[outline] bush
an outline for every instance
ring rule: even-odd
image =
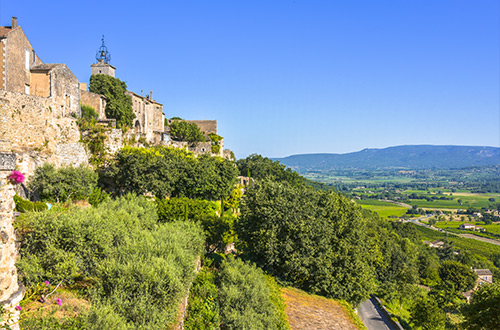
[[[202,269],[197,275],[195,280],[191,288],[189,298],[189,303],[187,311],[187,318],[184,324],[186,330],[216,330],[220,329],[220,322],[218,298],[218,290],[215,282],[216,276],[215,272],[207,269]]]
[[[194,267],[196,259],[203,251],[203,234],[201,228],[193,223],[181,222],[158,224],[154,202],[130,195],[116,200],[107,200],[98,206],[90,208],[57,209],[52,212],[36,213],[28,213],[16,221],[16,227],[25,233],[20,248],[21,259],[17,263],[23,281],[28,286],[47,280],[54,283],[62,281],[67,285],[81,278],[92,278],[96,284],[88,290],[93,307],[88,320],[94,329],[161,329],[174,322],[180,300],[187,292],[188,287],[194,276]]]
[[[278,297],[275,291],[275,286],[271,289],[265,276],[261,270],[252,265],[245,263],[239,259],[229,257],[223,264],[219,275],[220,289],[219,298],[221,321],[221,329],[227,330],[256,329],[267,329],[271,330],[288,329],[288,326],[283,317],[284,313],[284,305],[282,301],[277,301]]]
[[[48,206],[46,203],[42,202],[33,202],[26,200],[23,199],[17,195],[15,195],[13,199],[14,199],[16,205],[15,210],[22,213],[32,211],[43,211],[48,210]]]
[[[193,154],[182,150],[164,147],[142,148],[124,147],[116,156],[116,165],[112,172],[117,186],[121,188],[121,193],[133,192],[139,195],[151,193],[158,198],[173,197],[182,197],[197,198],[209,200],[219,200],[229,195],[236,181],[237,171],[232,162],[218,157],[212,157],[205,155],[195,158]]]
[[[177,220],[200,220],[204,218],[216,216],[216,211],[220,209],[219,205],[217,203],[209,201],[197,199],[191,199],[184,197],[173,197],[169,199],[158,199],[156,200],[159,219],[162,222],[167,222]]]
[[[37,168],[33,177],[29,185],[30,189],[37,193],[42,200],[60,202],[64,202],[70,200],[74,200],[83,199],[90,195],[97,185],[98,175],[91,169],[85,166],[73,167],[68,166],[57,169],[51,164],[46,163],[41,167]]]

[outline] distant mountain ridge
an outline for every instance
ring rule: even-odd
[[[396,146],[380,149],[366,149],[356,152],[341,154],[330,154],[326,153],[316,154],[305,154],[293,155],[282,158],[275,158],[272,160],[278,160],[283,164],[301,173],[309,171],[326,171],[334,169],[365,169],[369,170],[380,169],[454,169],[475,166],[483,166],[500,165],[500,148],[496,147],[480,146],[455,146],[451,145],[447,146],[425,145],[405,145],[401,146]]]

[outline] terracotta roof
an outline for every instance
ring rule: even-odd
[[[53,69],[58,66],[62,65],[64,64],[40,64],[31,68],[30,71],[34,71],[43,72],[49,71]]]
[[[492,275],[492,272],[488,269],[474,269],[474,270],[477,274],[478,275]]]
[[[0,37],[6,36],[6,35],[12,31],[12,28],[9,26],[0,26]]]

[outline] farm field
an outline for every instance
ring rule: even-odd
[[[484,222],[479,221],[475,222],[471,222],[451,221],[439,221],[434,225],[435,227],[443,229],[448,228],[456,228],[458,229],[461,224],[466,223],[472,224],[483,227],[488,232],[500,235],[500,224],[495,223],[493,224],[485,225]],[[465,230],[464,233],[468,233]]]
[[[415,225],[416,229],[421,234],[422,240],[427,240],[431,241],[436,240],[448,240],[451,244],[459,249],[466,250],[475,254],[482,256],[487,259],[491,261],[491,267],[497,271],[500,271],[497,267],[493,265],[492,260],[496,260],[500,254],[500,246],[476,240],[472,239],[464,238],[457,236],[440,232],[421,226]]]
[[[393,203],[375,200],[356,200],[356,203],[362,207],[378,213],[380,217],[384,218],[395,217],[400,217],[406,213],[407,208]]]

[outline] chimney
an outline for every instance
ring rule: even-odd
[[[13,29],[17,27],[17,17],[12,17],[12,19],[11,28]]]
[[[152,94],[153,96],[153,92],[151,91],[150,91],[150,98],[151,102],[153,99]]]

